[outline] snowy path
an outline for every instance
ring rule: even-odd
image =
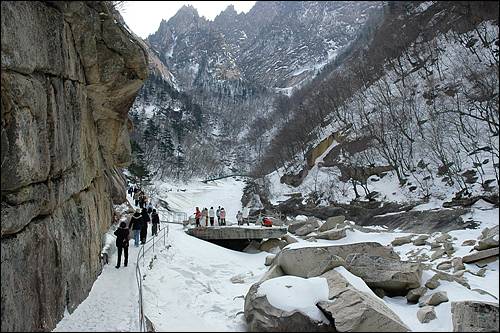
[[[133,239],[132,246],[129,247],[129,261],[127,267],[123,267],[123,257],[122,260],[122,266],[118,269],[115,268],[117,259],[116,254],[111,256],[109,264],[104,266],[101,274],[95,282],[88,297],[82,302],[72,314],[66,313],[64,318],[59,322],[54,331],[86,331],[90,332],[109,331],[138,331],[138,293],[135,274],[135,266],[138,249],[133,246]]]
[[[133,239],[131,239],[129,249],[128,267],[123,267],[123,256],[120,269],[115,268],[117,261],[117,255],[116,250],[109,260],[109,264],[104,266],[102,272],[95,282],[88,296],[77,308],[71,315],[66,311],[64,318],[61,320],[53,331],[69,331],[78,332],[82,331],[91,332],[116,331],[139,331],[138,318],[138,291],[135,272],[135,266],[139,249],[133,246]],[[127,196],[128,200],[131,201],[131,197]]]

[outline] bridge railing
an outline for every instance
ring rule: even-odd
[[[163,247],[165,248],[169,230],[168,221],[161,221],[160,226],[165,223],[164,227],[159,229],[157,235],[151,237],[143,244],[142,244],[137,256],[136,265],[136,278],[139,295],[139,328],[141,332],[147,331],[146,318],[145,318],[143,302],[143,290],[142,285],[143,277],[141,269],[141,258],[142,260],[142,269],[145,265],[145,254],[150,252],[155,253],[155,244],[157,249],[159,244],[163,243]]]

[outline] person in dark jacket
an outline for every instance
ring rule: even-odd
[[[152,236],[157,235],[158,227],[160,222],[159,217],[159,216],[156,211],[156,209],[154,209],[153,208],[151,217],[152,221]]]
[[[140,232],[140,236],[141,244],[145,244],[146,242],[147,234],[148,222],[150,222],[150,217],[148,213],[146,208],[143,208],[141,213],[142,217],[142,224]]]
[[[129,235],[129,230],[127,227],[125,222],[121,222],[119,227],[114,233],[114,235],[118,236],[116,238],[116,245],[118,249],[118,258],[116,268],[120,267],[122,251],[123,249],[124,255],[124,267],[127,267],[128,261],[128,257]]]
[[[142,216],[139,209],[136,209],[136,211],[131,218],[131,219],[128,226],[130,230],[133,230],[134,234],[134,241],[135,247],[139,247],[139,241],[140,231],[142,227]]]

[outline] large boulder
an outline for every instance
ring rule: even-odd
[[[410,243],[412,242],[412,239],[413,235],[407,235],[409,236],[399,237],[395,238],[391,243],[392,246],[398,246]]]
[[[337,240],[346,237],[346,232],[347,228],[343,228],[341,229],[334,229],[319,233],[320,234],[316,235],[316,238],[320,239]]]
[[[323,321],[312,318],[306,313],[298,309],[291,309],[287,310],[281,308],[276,305],[271,304],[269,296],[262,292],[265,283],[275,283],[277,279],[273,279],[257,283],[252,286],[245,297],[244,313],[249,332],[274,332],[278,331],[285,332],[291,331],[298,332],[324,332],[332,330],[327,320],[325,317]],[[304,293],[303,290],[290,290],[290,292],[300,293]],[[298,287],[290,285],[290,289],[298,289]],[[284,304],[289,306],[293,307],[293,304]],[[311,305],[315,305],[314,300]],[[276,286],[274,289],[281,287]],[[281,301],[286,302],[286,299]]]
[[[450,299],[448,299],[446,291],[441,291],[430,294],[422,296],[419,301],[419,305],[420,307],[427,306],[435,306],[447,301]]]
[[[412,211],[402,212],[398,214],[390,214],[374,216],[368,221],[363,222],[361,225],[386,225],[390,230],[399,229],[405,232],[424,233],[428,234],[439,231],[444,232],[460,229],[464,229],[472,225],[475,222],[466,221],[464,222],[461,216],[468,212],[464,209],[443,209],[445,210],[421,211]]]
[[[322,232],[336,228],[339,224],[343,224],[345,220],[345,216],[341,215],[339,216],[329,217],[326,222],[322,225],[321,226],[318,231]]]
[[[319,227],[319,222],[316,220],[308,220],[308,222],[304,225],[295,231],[295,234],[299,236],[304,236],[310,233],[315,230]]]
[[[387,258],[380,256],[359,253],[349,255],[345,260],[345,266],[350,272],[364,280],[366,284],[372,288],[381,288],[390,294],[403,295],[407,294],[408,290],[420,287],[420,282],[422,274],[422,268],[420,263],[412,262],[404,262],[397,259]]]
[[[436,314],[434,310],[434,306],[425,306],[418,310],[417,315],[418,320],[422,323],[427,323],[434,319],[436,319]]]
[[[363,290],[356,289],[342,274],[334,270],[323,273],[322,277],[326,278],[329,288],[329,301],[320,301],[317,305],[326,315],[334,326],[336,331],[345,332],[394,332],[409,331],[409,329],[393,311],[386,306],[384,302],[379,300],[367,287]],[[361,280],[356,284],[358,286],[363,285]]]
[[[497,247],[498,249],[499,245],[499,236],[497,235],[495,236],[489,237],[481,240],[480,239],[478,243],[474,248],[474,249],[479,251]]]
[[[309,217],[309,218],[302,219],[298,219],[294,220],[288,224],[288,231],[291,233],[296,233],[296,231],[304,226],[309,224],[314,225],[316,225],[316,227],[319,227],[319,219],[313,217]]]
[[[298,242],[298,240],[292,236],[288,234],[287,234],[281,237],[283,238],[280,238],[288,243],[286,244],[292,244]]]
[[[278,239],[272,238],[261,243],[258,250],[267,252],[276,253],[285,246],[288,244],[284,241]]]
[[[278,263],[286,274],[302,277],[308,277],[313,270],[321,263],[330,260],[336,260],[337,256],[345,259],[350,253],[369,253],[378,256],[399,260],[399,256],[395,253],[391,247],[387,247],[375,242],[364,242],[362,243],[357,243],[341,245],[305,247],[299,248],[284,248],[279,254],[275,261]]]
[[[492,248],[472,253],[463,257],[462,259],[463,263],[469,263],[481,260],[487,258],[495,256],[498,256],[499,252],[499,247],[494,247],[496,248]]]
[[[422,286],[414,289],[411,289],[406,296],[407,300],[407,302],[412,303],[417,303],[420,298],[423,295],[427,292],[427,288]]]
[[[451,307],[453,327],[454,332],[499,332],[499,304],[490,302],[468,301],[461,301],[459,302],[452,302]]]

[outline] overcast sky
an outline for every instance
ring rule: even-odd
[[[125,1],[123,7],[120,11],[125,21],[131,30],[139,36],[145,38],[149,35],[156,32],[162,19],[168,20],[171,17],[184,5],[191,5],[196,8],[200,16],[203,16],[212,21],[217,15],[232,3],[238,13],[249,11],[256,1]]]

